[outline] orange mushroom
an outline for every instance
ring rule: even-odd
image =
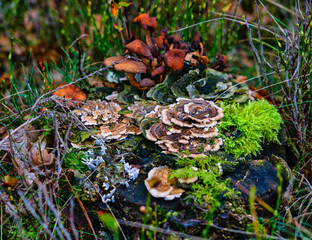
[[[131,53],[135,53],[136,54],[140,57],[146,58],[150,60],[153,60],[153,57],[150,49],[149,48],[143,41],[139,40],[134,40],[125,46]]]
[[[178,49],[174,49],[167,51],[164,55],[164,57],[165,65],[170,68],[174,71],[176,72],[182,70],[182,69],[184,65],[184,61],[186,54],[186,52],[182,50]]]
[[[70,84],[70,85],[65,83],[58,86],[59,89],[54,92],[53,95],[67,99],[77,102],[84,102],[87,100],[87,96],[79,87],[74,84]],[[71,104],[74,106],[76,106],[75,102]]]
[[[146,73],[146,66],[141,62],[140,62],[133,60],[128,60],[124,57],[109,57],[111,58],[107,58],[104,62],[105,66],[110,66],[115,62],[123,61],[114,65],[113,65],[115,70],[118,71],[123,71],[127,73],[128,75],[129,81],[132,86],[141,90],[143,90],[147,89],[146,87],[142,88],[136,80],[134,76],[135,73]]]
[[[167,39],[168,35],[168,28],[166,27],[164,27],[161,31],[158,37],[157,36],[156,45],[161,49],[165,49],[164,42]]]
[[[145,78],[141,80],[139,86],[142,88],[146,88],[144,87],[149,88],[154,87],[156,84],[154,80],[147,78]]]
[[[140,24],[141,27],[146,30],[146,40],[147,46],[152,47],[153,47],[153,45],[151,37],[151,32],[156,30],[157,28],[157,21],[156,17],[150,17],[149,14],[143,13],[145,14],[141,14],[132,21],[135,23]]]
[[[222,71],[228,67],[228,65],[226,63],[227,59],[225,55],[219,54],[218,54],[216,59],[217,60],[213,62],[210,67],[216,70],[221,71]]]

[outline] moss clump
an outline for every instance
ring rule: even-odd
[[[262,150],[261,144],[265,142],[279,142],[277,136],[278,132],[281,128],[282,118],[273,105],[264,100],[259,101],[250,101],[244,105],[236,103],[222,106],[224,110],[224,116],[221,120],[221,124],[217,126],[224,140],[225,151],[230,154],[234,154],[236,159],[242,155],[247,156],[245,155],[251,154],[255,155]]]
[[[198,177],[197,181],[191,185],[192,190],[191,195],[195,196],[195,202],[206,208],[209,205],[218,207],[220,203],[221,198],[224,197],[228,199],[233,199],[237,194],[236,190],[229,187],[229,179],[224,180],[220,178],[223,172],[222,168],[222,164],[226,164],[228,161],[217,156],[211,155],[206,157],[188,158],[179,158],[175,160],[177,164],[182,167],[176,170],[172,170],[170,178],[182,178],[184,179],[194,177]]]
[[[84,158],[84,154],[82,151],[72,150],[71,152],[67,153],[64,159],[64,163],[63,163],[66,168],[75,169],[73,170],[78,170],[81,172],[85,172],[90,169],[84,164],[82,162]]]

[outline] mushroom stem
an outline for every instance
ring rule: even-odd
[[[128,73],[128,76],[130,84],[134,87],[140,90],[145,90],[149,88],[146,87],[140,87],[138,82],[136,80],[134,76],[134,73]]]
[[[151,36],[151,32],[149,28],[147,28],[146,31],[146,43],[148,47],[153,48],[154,47],[152,43]]]

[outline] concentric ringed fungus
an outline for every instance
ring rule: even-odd
[[[176,153],[184,157],[189,157],[194,158],[200,156],[205,156],[205,153],[211,151],[218,151],[223,143],[222,138],[216,138],[218,135],[218,130],[216,127],[218,120],[223,117],[223,109],[220,108],[213,103],[200,98],[197,99],[177,98],[177,104],[155,108],[155,115],[162,120],[153,124],[146,132],[146,138],[157,143],[156,144],[162,148],[164,153]]]

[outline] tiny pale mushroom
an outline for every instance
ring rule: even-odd
[[[155,167],[151,170],[150,171],[149,170],[148,177],[144,182],[147,189],[152,196],[156,198],[163,198],[166,200],[172,200],[181,196],[184,191],[183,189],[176,188],[171,185],[174,183],[174,180],[170,179],[169,178],[171,170],[169,167],[165,166],[160,166],[162,167]]]

